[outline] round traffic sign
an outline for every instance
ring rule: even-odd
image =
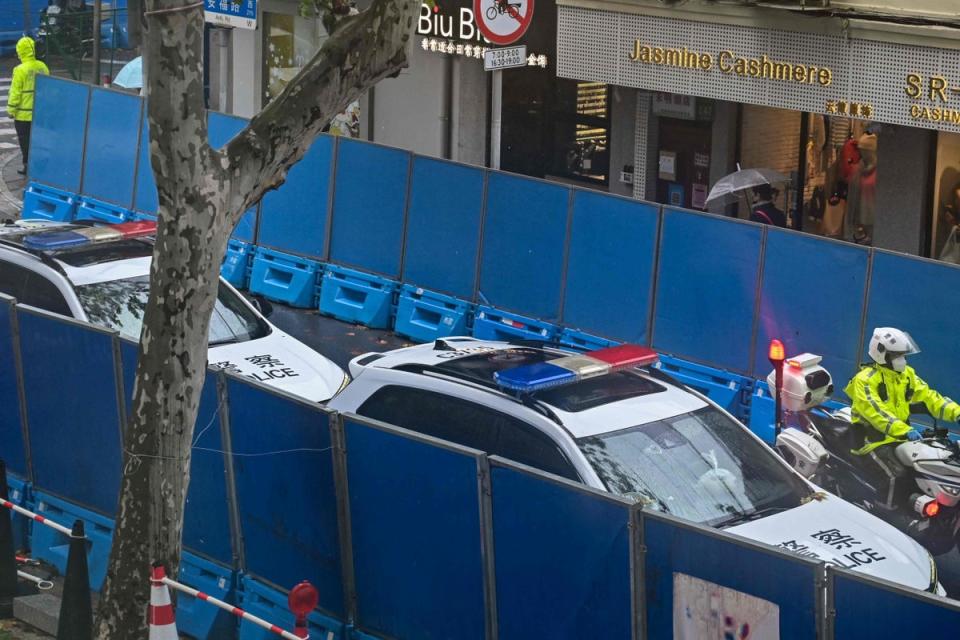
[[[534,0],[473,0],[474,15],[479,29],[488,40],[496,44],[503,45],[511,44],[517,40],[525,33],[531,22],[534,10]]]

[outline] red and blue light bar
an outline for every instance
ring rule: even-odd
[[[23,243],[26,248],[49,251],[76,247],[87,244],[129,238],[151,236],[156,234],[156,222],[150,221],[137,221],[103,226],[79,228],[63,231],[51,231],[36,233],[25,236]]]
[[[566,356],[543,362],[504,370],[494,373],[494,379],[500,387],[519,392],[532,392],[548,388],[569,384],[624,369],[651,365],[657,362],[659,358],[656,352],[649,348],[637,345],[626,344],[593,351],[580,355]]]

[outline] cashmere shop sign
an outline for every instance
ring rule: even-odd
[[[825,33],[814,33],[697,21],[562,5],[558,7],[557,69],[559,77],[693,96],[909,126],[960,132],[960,56],[955,50],[941,56],[942,49]]]

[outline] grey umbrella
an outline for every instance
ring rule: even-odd
[[[739,170],[720,179],[715,183],[706,200],[707,204],[714,202],[728,203],[737,200],[741,191],[765,184],[772,184],[788,183],[790,178],[774,170],[762,168],[752,168]]]

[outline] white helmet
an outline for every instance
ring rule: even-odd
[[[909,334],[896,328],[886,327],[875,328],[871,338],[868,351],[871,358],[878,364],[891,367],[900,373],[906,368],[906,356],[919,353],[919,349]]]

